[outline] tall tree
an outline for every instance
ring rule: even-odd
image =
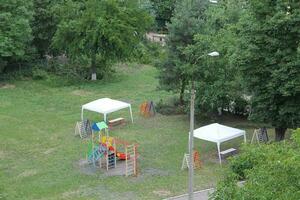
[[[171,19],[172,16],[175,8],[176,0],[150,0],[152,4],[152,6],[155,12],[155,18],[157,25],[158,29],[165,31],[167,27],[167,23],[170,23]]]
[[[169,33],[167,39],[167,44],[168,54],[166,59],[156,65],[160,69],[159,79],[161,88],[170,91],[179,92],[180,96],[180,101],[183,105],[184,98],[184,94],[185,90],[189,83],[188,60],[187,56],[185,54],[184,50],[186,47],[194,42],[193,39],[194,35],[198,33],[203,29],[204,19],[204,12],[206,8],[206,1],[202,0],[197,0],[193,1],[187,0],[182,1],[178,1],[175,10],[174,15],[175,16],[171,18],[171,22],[168,26]]]
[[[98,0],[76,1],[67,0],[61,11],[62,17],[54,37],[54,46],[67,52],[68,56],[74,59],[79,56],[86,56],[90,61],[92,75],[92,79],[96,79],[96,74],[97,66],[105,74],[105,69],[109,63],[128,57],[135,46],[140,40],[149,25],[150,25],[151,19],[145,11],[140,9],[136,0],[125,1],[113,0]]]
[[[271,0],[250,0],[247,6],[248,13],[243,16],[239,25],[239,39],[238,46],[235,58],[238,64],[242,69],[244,81],[247,89],[252,96],[252,111],[251,118],[258,121],[271,123],[275,128],[276,136],[276,140],[280,140],[284,139],[286,128],[299,127],[300,123],[300,40],[300,5],[298,1],[293,1],[279,0],[275,1]]]
[[[56,30],[57,26],[58,20],[55,16],[54,9],[57,2],[56,0],[34,0],[34,12],[33,19],[31,24],[33,32],[34,40],[33,38],[33,43],[40,57],[42,58],[46,55],[45,54],[49,52],[52,39]]]
[[[32,18],[32,2],[25,0],[2,0],[0,4],[0,72],[4,70],[7,63],[16,61],[24,58],[26,54],[26,51],[28,48],[32,39],[31,29],[30,25],[30,21]]]
[[[241,8],[244,2],[243,0],[227,0],[217,3],[219,4],[210,4],[205,12],[205,21],[203,30],[194,37],[194,43],[188,46],[185,51],[189,58],[188,61],[192,66],[193,77],[196,82],[196,89],[197,93],[196,98],[196,113],[210,115],[225,109],[235,113],[241,114],[245,112],[244,110],[246,103],[243,97],[243,92],[241,82],[241,76],[238,67],[230,61],[231,55],[234,53],[236,44],[236,24],[239,20],[243,12]],[[218,51],[221,55],[213,58],[207,55],[207,54],[213,51]]]

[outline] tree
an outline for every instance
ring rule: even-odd
[[[204,30],[200,33],[196,34],[194,38],[194,43],[188,46],[185,50],[187,57],[189,57],[188,61],[192,67],[193,78],[196,82],[196,89],[197,93],[196,98],[196,113],[210,115],[215,113],[218,111],[220,112],[224,109],[229,110],[236,114],[244,114],[244,110],[246,103],[243,98],[243,92],[241,82],[241,76],[238,67],[231,62],[230,61],[230,57],[235,50],[236,42],[236,24],[239,20],[243,12],[240,8],[244,1],[228,0],[216,4],[210,4],[205,12],[205,17]],[[207,54],[213,51],[218,51],[220,56],[213,58],[207,55]]]
[[[109,64],[116,61],[130,56],[132,50],[140,40],[144,33],[151,23],[151,19],[147,13],[139,8],[137,2],[134,0],[129,1],[107,0],[98,0],[74,1],[68,0],[62,8],[61,13],[61,19],[54,37],[54,46],[61,50],[66,51],[67,55],[72,59],[75,59],[80,56],[84,56],[89,59],[92,73],[92,79],[96,79],[96,72],[97,66],[103,75],[106,69]]]
[[[1,9],[0,16],[0,72],[2,72],[5,68],[8,63],[19,60],[25,58],[26,52],[30,45],[32,38],[30,23],[32,16],[32,2],[24,0],[2,0],[0,6],[0,11]]]
[[[150,0],[152,4],[152,6],[155,12],[155,18],[157,25],[160,30],[166,30],[167,26],[167,23],[170,23],[171,19],[172,16],[175,8],[176,0]]]
[[[284,139],[285,132],[287,128],[298,127],[300,123],[300,48],[300,23],[299,19],[300,15],[300,5],[298,1],[294,1],[276,0],[278,1],[268,0],[263,1],[257,0],[250,0],[247,6],[247,12],[240,21],[238,30],[239,34],[237,50],[233,59],[236,60],[236,64],[241,68],[244,82],[247,89],[252,97],[252,111],[251,118],[257,121],[270,123],[275,127],[276,137],[276,141]]]
[[[184,98],[184,94],[185,90],[189,83],[190,78],[189,77],[188,62],[187,57],[184,52],[184,50],[186,47],[194,42],[193,39],[194,35],[202,31],[204,20],[204,12],[206,8],[206,1],[202,0],[195,0],[191,5],[191,1],[187,0],[183,1],[178,1],[174,12],[174,16],[171,18],[171,22],[168,26],[169,33],[167,39],[167,58],[161,62],[156,65],[160,69],[159,79],[161,88],[170,91],[179,92],[180,96],[180,103],[183,104]]]
[[[57,1],[49,0],[34,0],[34,12],[33,19],[31,24],[34,38],[33,39],[33,44],[39,54],[40,58],[43,58],[47,52],[49,52],[52,39],[56,30],[57,26],[58,20],[55,16],[54,8],[57,3]]]

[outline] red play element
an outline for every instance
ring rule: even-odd
[[[126,154],[122,152],[117,152],[117,157],[121,160],[126,160]],[[127,155],[127,159],[130,159],[130,155]]]
[[[111,151],[115,151],[114,150],[113,146],[109,146],[109,150]]]

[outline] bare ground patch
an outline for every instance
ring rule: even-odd
[[[12,89],[16,87],[14,84],[13,84],[4,83],[0,84],[0,89]]]
[[[4,151],[0,151],[0,159],[4,159],[6,157],[6,153]]]
[[[95,196],[100,196],[104,198],[102,199],[117,199],[128,200],[137,199],[136,195],[132,192],[113,192],[108,189],[104,186],[88,187],[90,186],[84,185],[74,190],[67,191],[63,193],[62,194],[62,198],[65,199],[71,199],[78,198],[78,197],[87,199],[88,197]]]
[[[56,150],[56,148],[50,148],[45,151],[43,153],[47,155],[50,154]]]
[[[171,195],[172,194],[171,191],[167,190],[160,189],[162,190],[157,190],[153,191],[154,194],[160,197],[166,197]]]
[[[146,175],[157,176],[168,176],[169,174],[169,172],[164,170],[153,168],[147,168],[143,170],[142,169],[142,173]]]
[[[21,173],[16,177],[20,178],[23,178],[33,176],[37,174],[37,170],[33,169],[29,169],[31,170],[26,170]]]
[[[82,90],[75,90],[70,93],[77,96],[88,96],[93,94],[93,93],[88,91]]]

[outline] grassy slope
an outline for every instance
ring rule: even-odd
[[[15,82],[16,88],[12,89],[0,89],[0,199],[158,199],[166,195],[180,194],[186,191],[187,181],[187,171],[180,171],[182,157],[187,148],[187,142],[188,120],[186,116],[166,116],[158,115],[154,118],[145,119],[138,116],[138,105],[145,100],[149,99],[156,100],[169,96],[166,92],[156,90],[157,84],[155,77],[157,72],[154,68],[145,66],[144,67],[132,66],[130,67],[123,67],[121,72],[110,81],[101,81],[93,83],[85,83],[77,86],[49,87],[44,81],[23,81]],[[94,175],[87,175],[82,173],[77,164],[79,159],[84,158],[86,145],[78,138],[73,136],[75,122],[80,119],[80,109],[82,104],[103,97],[108,97],[132,102],[135,121],[133,125],[129,124],[125,127],[111,132],[111,136],[117,136],[123,139],[140,143],[140,168],[142,173],[138,178],[112,177],[104,177],[99,171]],[[211,187],[222,170],[216,162],[215,145],[196,141],[195,145],[200,150],[205,151],[205,167],[196,173],[195,182],[195,189],[199,189]],[[121,111],[112,116],[128,116],[127,111]],[[87,117],[97,120],[99,116],[92,113],[87,113]],[[240,122],[231,124],[235,126],[248,126]]]

